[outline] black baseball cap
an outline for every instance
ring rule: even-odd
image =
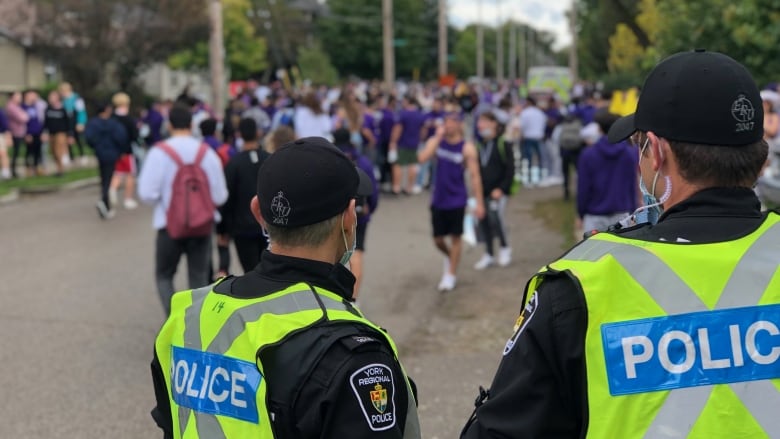
[[[747,69],[735,60],[721,53],[696,50],[674,54],[662,61],[651,71],[646,79],[634,114],[618,119],[609,130],[608,139],[611,143],[617,143],[626,139],[637,131],[652,131],[660,137],[681,142],[710,145],[737,146],[749,145],[758,141],[763,137],[763,109],[758,87]]]
[[[354,198],[372,195],[373,187],[370,179],[363,171],[359,170],[347,156],[323,137],[307,137],[285,144],[265,160],[258,172],[257,191],[261,213],[266,222],[275,227],[293,228],[314,224],[331,218],[343,212]]]

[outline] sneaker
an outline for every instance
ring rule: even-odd
[[[480,271],[485,269],[494,264],[494,259],[491,255],[487,254],[484,254],[480,260],[475,264],[474,269]]]
[[[127,210],[132,210],[138,208],[138,204],[134,199],[130,198],[129,198],[124,200],[124,208]]]
[[[111,219],[115,217],[116,211],[113,209],[112,209],[107,212],[105,219]]]
[[[412,194],[417,195],[421,193],[422,193],[422,187],[418,185],[414,185],[411,191]]]
[[[506,248],[501,248],[499,251],[498,262],[499,266],[504,267],[508,266],[511,262],[511,259],[512,249],[508,247],[504,247]]]
[[[96,203],[96,208],[101,219],[107,219],[109,211],[107,207],[103,201],[101,200]]]
[[[109,201],[111,205],[112,206],[116,206],[117,204],[118,197],[117,192],[115,189],[110,189],[109,192]]]
[[[86,156],[82,156],[81,158],[80,156],[79,162],[82,167],[85,167],[89,165],[89,158]]]
[[[454,289],[456,285],[456,276],[449,273],[445,273],[442,278],[438,286],[438,290],[442,292],[450,291]]]

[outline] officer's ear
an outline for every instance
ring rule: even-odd
[[[253,215],[258,223],[259,223],[261,227],[265,228],[265,222],[262,216],[259,206],[259,201],[257,196],[255,196],[251,199],[250,206],[250,210]]]
[[[648,148],[651,153],[652,163],[652,169],[657,172],[663,165],[668,153],[669,145],[667,141],[659,137],[653,132],[648,132],[647,136],[649,143]]]

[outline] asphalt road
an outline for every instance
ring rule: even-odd
[[[148,414],[155,402],[149,370],[154,338],[164,317],[153,283],[154,232],[151,227],[151,209],[145,206],[134,211],[119,211],[115,219],[101,222],[94,208],[98,188],[92,187],[76,191],[28,198],[0,207],[0,262],[3,281],[0,292],[0,436],[4,438],[136,438],[159,437],[159,432]],[[535,248],[525,255],[516,254],[516,263],[486,283],[471,267],[482,252],[476,248],[466,252],[457,290],[445,296],[435,291],[442,263],[430,240],[426,194],[415,197],[383,200],[368,233],[365,280],[360,301],[365,314],[388,329],[402,348],[402,357],[421,387],[421,422],[425,437],[453,437],[466,420],[478,384],[488,385],[519,304],[520,289],[531,272],[560,251],[559,240],[529,218],[527,198],[510,211],[513,221],[524,227],[512,240],[516,243],[529,239]],[[177,276],[177,288],[185,288],[183,264]],[[470,299],[475,294],[483,295],[486,301]],[[444,373],[449,380],[439,381]]]

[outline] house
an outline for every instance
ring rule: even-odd
[[[30,88],[42,88],[46,82],[46,65],[42,58],[30,50],[28,43],[18,38],[4,27],[0,27],[0,74],[0,92],[18,91]]]

